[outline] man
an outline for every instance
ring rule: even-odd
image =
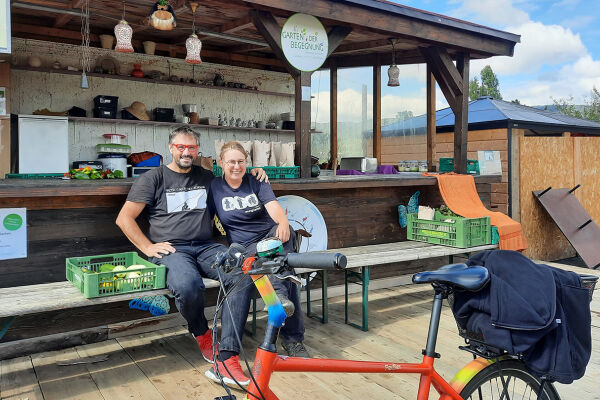
[[[213,231],[213,216],[206,205],[214,173],[192,164],[199,154],[199,135],[189,128],[181,127],[172,132],[169,137],[169,150],[173,157],[172,162],[144,174],[136,179],[117,218],[116,223],[132,243],[155,263],[165,265],[167,269],[166,284],[174,295],[177,308],[188,323],[188,329],[196,339],[203,356],[208,362],[213,363],[213,339],[204,312],[204,286],[202,277],[218,280],[218,272],[211,267],[218,252],[226,250],[225,246],[211,242]],[[240,350],[235,330],[241,335],[245,324],[253,286],[250,279],[238,270],[228,274],[223,274],[225,288],[229,288],[241,279],[245,279],[249,282],[241,282],[228,298],[229,307],[226,303],[222,311],[221,341],[219,346],[217,364],[226,383],[234,385],[234,380],[243,385],[248,385],[250,380],[242,371],[239,361]],[[146,207],[150,225],[148,238],[141,230],[136,219]],[[253,169],[252,173],[263,180],[267,177],[262,169]]]

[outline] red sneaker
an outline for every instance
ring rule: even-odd
[[[241,386],[248,386],[251,380],[244,373],[239,362],[239,356],[235,356],[231,357],[223,362],[218,360],[209,370],[205,372],[205,376],[214,381],[220,383],[220,375],[226,385],[236,387],[238,383]],[[218,373],[216,369],[216,368],[218,368]]]
[[[196,340],[201,351],[203,357],[206,361],[210,363],[214,363],[213,354],[213,340],[210,328],[202,335],[196,337]],[[218,348],[215,352],[215,357],[218,353]]]

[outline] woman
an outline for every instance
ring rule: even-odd
[[[284,211],[278,202],[269,184],[252,179],[248,179],[246,172],[246,160],[248,155],[240,143],[233,140],[224,144],[220,153],[220,162],[223,172],[223,177],[214,179],[211,183],[211,193],[213,205],[226,233],[229,243],[238,243],[246,247],[248,254],[256,254],[256,244],[261,240],[267,237],[276,236],[283,242],[284,253],[293,252],[295,238]],[[286,280],[272,279],[271,281],[283,304],[291,302],[296,310],[287,320],[280,332],[282,339],[282,345],[290,356],[310,357],[302,342],[304,337],[304,328],[299,296],[296,285]]]

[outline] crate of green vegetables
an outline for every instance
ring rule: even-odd
[[[166,269],[164,265],[156,265],[142,258],[135,252],[119,253],[82,257],[72,257],[66,259],[66,279],[77,287],[86,298],[101,297],[133,292],[137,292],[165,288]]]

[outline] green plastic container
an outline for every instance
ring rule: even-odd
[[[440,158],[440,162],[438,172],[454,172],[454,158]],[[478,160],[474,160],[468,159],[467,162],[467,174],[479,175],[480,172]]]
[[[267,166],[261,167],[265,172],[269,179],[291,179],[300,177],[300,167],[296,166],[292,167],[282,167]],[[220,166],[215,164],[213,167],[213,171],[214,175],[218,177],[222,175],[222,169]],[[248,172],[257,167],[247,167],[246,170]]]
[[[475,218],[451,217],[442,215],[437,209],[433,221],[418,219],[416,213],[407,215],[407,239],[412,240],[461,248],[490,244],[491,242],[491,229],[489,217]],[[452,220],[447,223],[446,220]]]
[[[127,252],[94,256],[66,258],[66,277],[86,298],[103,297],[119,294],[157,289],[161,289],[165,287],[166,266],[162,265],[156,265],[147,261],[139,256],[136,252]],[[107,264],[128,266],[135,265],[144,265],[141,276],[126,278],[118,278],[116,274],[123,274],[123,271],[113,272],[98,272],[101,265]],[[84,272],[83,268],[92,272]]]
[[[64,176],[64,174],[62,173],[49,173],[41,174],[43,173],[29,174],[14,174],[8,173],[6,174],[5,175],[5,179],[51,179],[60,178]]]

